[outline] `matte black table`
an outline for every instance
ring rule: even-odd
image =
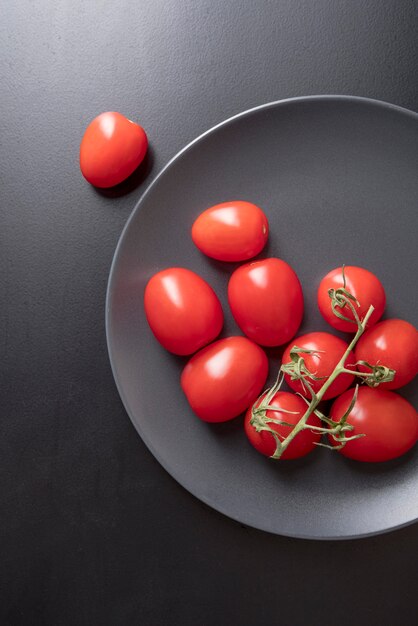
[[[104,300],[109,267],[120,232],[138,197],[169,158],[201,132],[237,112],[265,102],[296,95],[335,93],[369,96],[418,110],[417,45],[418,8],[414,0],[330,1],[171,0],[78,2],[3,2],[0,30],[1,71],[0,125],[1,293],[0,582],[0,623],[7,625],[88,626],[143,625],[216,626],[272,624],[287,626],[323,625],[406,626],[417,624],[416,602],[418,526],[411,526],[383,536],[348,542],[312,542],[269,535],[237,524],[194,499],[160,467],[138,437],[125,412],[112,379],[104,334]],[[147,130],[151,144],[148,161],[134,180],[116,190],[96,191],[83,180],[78,169],[78,145],[88,121],[104,110],[117,110],[138,121]]]

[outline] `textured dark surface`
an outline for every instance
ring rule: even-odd
[[[418,110],[416,26],[416,2],[370,1],[266,2],[203,0],[183,2],[45,2],[3,4],[1,26],[0,172],[2,332],[0,474],[0,549],[1,623],[9,625],[175,624],[180,626],[253,625],[263,621],[294,626],[313,624],[415,625],[417,526],[358,542],[318,543],[282,538],[247,529],[202,505],[173,481],[148,452],[131,425],[119,399],[109,367],[104,334],[104,299],[109,266],[120,232],[139,195],[156,172],[188,141],[222,119],[252,106],[285,97],[315,93],[344,93],[374,97]],[[78,172],[78,145],[87,122],[101,111],[115,109],[139,121],[149,133],[152,154],[134,189],[126,186],[115,193],[99,193],[87,185]],[[348,591],[339,593],[346,579]]]

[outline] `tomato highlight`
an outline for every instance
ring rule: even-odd
[[[130,176],[143,160],[147,151],[148,145],[147,135],[142,127],[116,112],[106,112],[101,114],[90,123],[85,132],[80,145],[80,169],[85,179],[94,186],[101,188],[107,188],[112,187],[120,183]]]
[[[208,256],[217,260],[229,262],[245,261],[259,254],[267,242],[269,230],[268,221],[263,211],[255,204],[244,201],[232,201],[218,204],[209,208],[199,215],[192,227],[192,239],[201,252]]]
[[[268,457],[272,457],[275,453],[277,442],[276,436],[281,441],[287,436],[303,416],[306,411],[307,405],[299,396],[288,392],[278,391],[269,401],[268,406],[273,409],[265,410],[264,414],[273,432],[264,430],[257,431],[253,426],[252,421],[255,413],[260,406],[263,398],[259,398],[254,407],[248,409],[245,416],[244,426],[247,437],[252,446],[259,452]],[[320,440],[321,433],[307,428],[300,433],[291,442],[280,457],[281,461],[303,457],[312,451]],[[307,424],[312,427],[321,427],[321,420],[313,413],[308,417]]]
[[[301,323],[304,309],[302,288],[295,271],[284,261],[275,257],[249,263],[241,266],[232,273],[228,286],[228,299],[231,311],[239,327],[250,339],[263,346],[278,346],[287,343],[296,333]]]
[[[236,336],[221,339],[202,349],[191,358],[183,370],[181,377],[181,386],[194,413],[201,419],[208,422],[223,422],[234,418],[242,413],[254,402],[264,386],[268,372],[268,362],[264,351],[254,343],[245,337]]]
[[[144,304],[147,320],[154,335],[164,348],[177,355],[188,355],[193,353],[215,339],[219,334],[223,325],[223,314],[220,302],[214,291],[207,282],[198,275],[190,270],[183,268],[168,268],[152,276],[145,288],[144,299]]]
[[[401,396],[393,392],[382,389],[373,389],[361,386],[358,390],[357,398],[347,418],[347,423],[354,427],[352,434],[361,434],[362,436],[347,442],[339,451],[342,455],[354,460],[366,462],[381,462],[390,460],[401,456],[414,446],[418,439],[418,416],[413,406]],[[333,402],[330,412],[330,417],[338,423],[349,407],[354,391],[348,390]],[[331,445],[339,445],[331,435],[329,438]]]

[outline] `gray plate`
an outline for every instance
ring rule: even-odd
[[[328,329],[316,309],[315,290],[322,275],[342,263],[363,266],[375,272],[385,285],[388,301],[386,316],[398,316],[417,324],[416,282],[415,278],[418,181],[418,114],[384,103],[353,97],[321,96],[294,99],[268,104],[235,116],[205,133],[180,152],[155,179],[134,209],[118,244],[111,271],[107,297],[107,336],[111,362],[117,386],[127,411],[142,439],[166,470],[190,492],[214,508],[244,524],[282,535],[320,539],[356,537],[383,532],[410,523],[418,518],[418,449],[391,463],[372,465],[353,462],[321,448],[300,461],[275,463],[257,454],[247,442],[242,429],[242,418],[218,426],[203,423],[192,414],[178,383],[184,360],[166,353],[152,336],[143,313],[143,287],[154,272],[172,265],[192,268],[212,284],[221,298],[226,316],[224,334],[239,334],[226,305],[226,287],[232,266],[207,260],[194,248],[190,236],[191,223],[201,211],[217,202],[242,198],[259,204],[267,213],[272,233],[265,255],[282,257],[296,269],[304,288],[306,312],[301,331]],[[278,357],[271,352],[271,375],[278,369]],[[401,392],[413,402],[413,383]]]

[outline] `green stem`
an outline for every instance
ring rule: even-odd
[[[364,332],[368,321],[374,310],[373,304],[368,310],[363,320],[358,322],[358,328],[356,333],[334,370],[322,386],[318,393],[314,394],[305,413],[286,438],[280,444],[271,458],[278,459],[284,451],[297,434],[306,428],[306,423],[311,414],[313,413],[323,398],[326,392],[336,379],[345,369],[344,365],[347,358]]]

